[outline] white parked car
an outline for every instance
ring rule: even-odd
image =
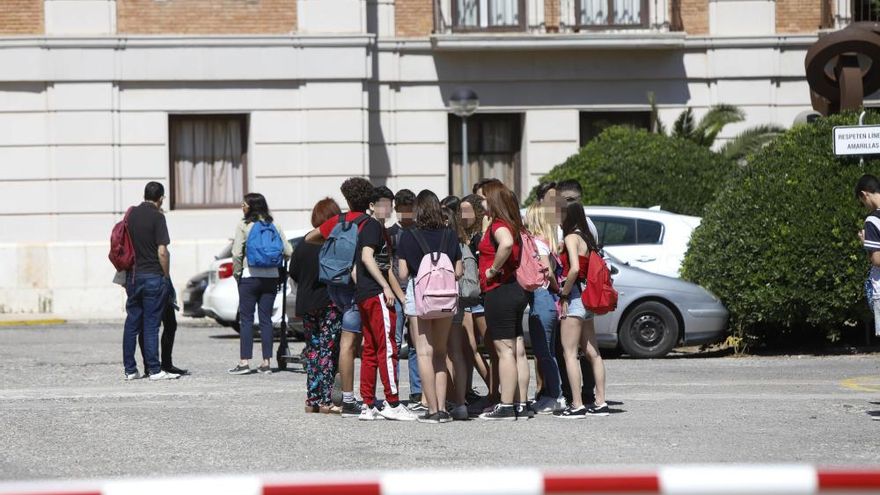
[[[233,277],[232,242],[216,256],[210,268],[208,283],[203,295],[202,308],[206,315],[214,319],[221,325],[231,327],[239,332],[239,323],[238,312],[239,300],[237,283]],[[288,278],[287,295],[287,309],[288,321],[295,334],[302,333],[300,324],[296,323],[297,319],[294,314],[296,298],[296,287],[294,282]],[[282,295],[280,289],[273,305],[272,319],[274,328],[280,328],[282,316]],[[295,230],[285,232],[286,237],[293,243],[307,234],[309,230]],[[259,317],[255,313],[255,324],[259,323]]]
[[[599,241],[607,252],[619,260],[632,266],[654,273],[678,278],[682,264],[692,233],[701,222],[701,218],[676,214],[655,208],[646,209],[638,208],[586,206],[585,213],[596,225],[599,235]]]

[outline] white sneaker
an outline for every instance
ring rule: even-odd
[[[125,381],[129,381],[136,380],[141,378],[140,374],[136,370],[136,372],[129,374],[125,373]]]
[[[468,409],[466,405],[462,404],[451,409],[450,413],[453,419],[457,421],[467,420],[469,417]]]
[[[416,421],[419,417],[401,404],[395,407],[386,406],[379,414],[387,420],[404,421]]]
[[[361,408],[361,412],[358,418],[361,421],[372,421],[376,419],[377,413],[377,408],[363,404]]]
[[[535,413],[541,415],[549,415],[556,411],[557,404],[557,400],[550,397],[542,396],[537,402],[532,405],[532,408]]]
[[[167,380],[176,379],[180,378],[180,375],[163,371],[158,372],[160,373],[150,375],[149,378],[152,381]]]
[[[567,401],[564,397],[560,397],[560,398],[556,400],[556,404],[555,407],[554,412],[560,412],[565,410],[568,406]]]

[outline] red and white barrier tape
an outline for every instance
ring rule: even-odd
[[[406,471],[373,475],[349,475],[342,473],[254,476],[221,476],[85,482],[54,482],[0,483],[0,495],[349,495],[535,495],[617,493],[650,493],[676,495],[749,494],[783,494],[790,495],[845,492],[880,493],[880,468],[860,469],[821,469],[799,465],[765,466],[753,465],[686,465],[663,467],[653,470],[600,472],[596,471],[545,472],[532,468],[472,471]]]

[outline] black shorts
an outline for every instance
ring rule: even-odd
[[[523,315],[529,300],[525,291],[515,280],[488,292],[484,296],[485,315],[488,332],[492,339],[500,340],[505,339],[513,339],[523,335]]]

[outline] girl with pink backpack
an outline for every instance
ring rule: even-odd
[[[415,204],[415,227],[402,234],[398,245],[399,271],[401,278],[413,277],[413,295],[418,322],[415,340],[423,395],[428,407],[428,412],[418,420],[424,423],[444,423],[452,421],[452,417],[446,410],[447,372],[446,368],[447,348],[452,321],[458,310],[459,293],[457,280],[464,273],[457,233],[448,227],[437,196],[432,191],[424,190],[418,194]]]

